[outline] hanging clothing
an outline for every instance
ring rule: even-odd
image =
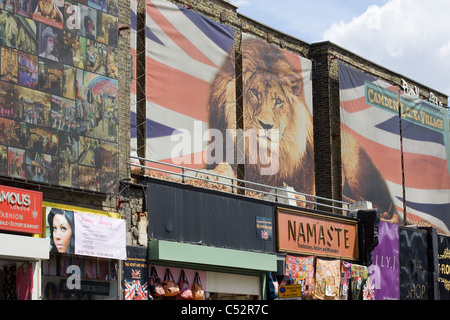
[[[24,263],[17,269],[16,276],[16,292],[18,300],[29,300],[33,291],[33,270],[32,265],[28,263]]]
[[[15,290],[16,274],[16,266],[14,265],[5,265],[4,268],[5,278],[4,299],[7,300],[15,300],[17,299]]]
[[[5,283],[5,274],[3,270],[4,269],[0,269],[0,300],[4,300]]]

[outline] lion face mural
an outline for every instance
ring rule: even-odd
[[[245,179],[251,181],[277,187],[289,186],[300,192],[315,194],[314,175],[313,142],[313,131],[312,116],[305,104],[303,81],[301,74],[290,62],[281,50],[263,41],[255,39],[246,39],[242,44],[242,78],[243,116],[245,140]],[[221,70],[212,86],[209,104],[209,120],[211,128],[220,128],[224,133],[227,128],[229,133],[236,130],[234,66],[231,59]],[[236,145],[236,136],[233,141]]]

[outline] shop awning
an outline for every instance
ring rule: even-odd
[[[37,238],[38,237],[23,236],[7,234],[0,233],[0,257],[5,258],[19,260],[27,260],[29,261],[34,260],[49,259],[49,252],[50,244],[49,239]]]
[[[182,243],[162,240],[150,240],[148,245],[149,253],[149,260],[155,262],[173,262],[185,264],[191,264],[215,267],[222,267],[236,269],[243,269],[255,271],[277,271],[277,260],[276,255],[270,254],[246,251],[191,244]]]

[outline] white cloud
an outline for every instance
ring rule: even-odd
[[[333,24],[323,33],[323,38],[378,64],[399,73],[435,90],[450,95],[450,79],[448,75],[450,71],[450,33],[447,27],[448,12],[450,12],[450,1],[434,0],[391,0],[382,6],[369,6],[365,12],[348,22],[341,21]]]

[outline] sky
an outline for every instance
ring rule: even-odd
[[[450,11],[450,0],[314,0],[231,0],[230,2],[238,6],[237,12],[241,14],[277,30],[309,43],[329,41],[368,60],[430,88],[434,91],[450,96],[450,24],[448,20]]]

